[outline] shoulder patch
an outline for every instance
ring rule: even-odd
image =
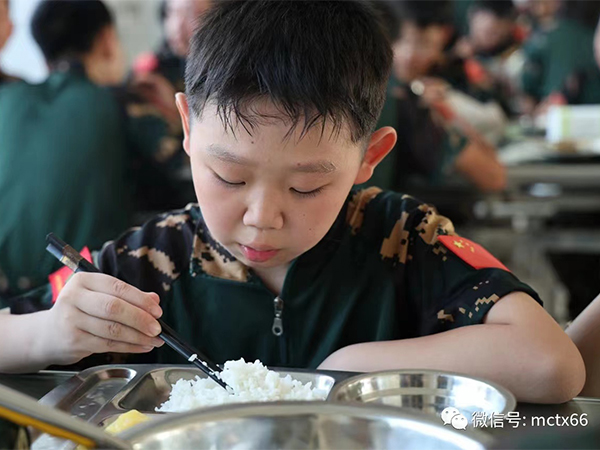
[[[478,244],[462,237],[448,235],[450,236],[439,236],[438,240],[448,249],[462,260],[471,266],[476,269],[495,268],[502,269],[508,272],[511,271],[484,248]]]

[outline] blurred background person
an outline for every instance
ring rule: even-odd
[[[594,30],[600,11],[600,2],[575,0],[559,2],[552,0],[536,1],[531,4],[532,15],[536,19],[532,35],[525,43],[523,48],[525,64],[522,76],[522,84],[524,95],[522,106],[522,112],[530,114],[544,113],[550,104],[600,104],[600,72],[595,63],[593,48]]]
[[[153,155],[160,147],[142,132],[145,128],[128,119],[113,93],[106,88],[122,84],[126,71],[123,52],[111,14],[100,0],[44,0],[38,5],[31,23],[32,34],[42,51],[50,71],[49,78],[39,85],[17,82],[3,87],[0,96],[0,208],[3,218],[0,222],[0,295],[8,298],[45,283],[47,277],[58,265],[45,250],[45,236],[51,230],[80,250],[84,245],[95,250],[109,238],[132,224],[134,177],[128,174],[134,154]]]
[[[394,65],[388,98],[378,126],[390,125],[398,130],[398,141],[393,151],[377,168],[372,183],[383,187],[405,192],[411,179],[417,178],[427,184],[440,186],[454,173],[460,174],[482,191],[500,190],[504,187],[505,177],[504,169],[497,159],[493,147],[470,122],[460,116],[461,101],[466,97],[469,105],[479,112],[475,119],[481,119],[488,107],[465,93],[459,93],[453,82],[468,90],[467,81],[459,80],[446,53],[454,38],[451,3],[446,1],[429,1],[426,8],[418,1],[389,2],[385,7],[397,19],[385,21],[394,51]],[[491,115],[494,122],[498,108],[496,104]],[[500,110],[500,121],[504,120]]]
[[[168,126],[167,130],[158,130],[161,137],[161,151],[155,155],[157,160],[142,158],[137,162],[138,180],[136,184],[139,193],[137,196],[140,207],[147,211],[159,211],[171,209],[194,199],[193,193],[182,185],[181,179],[189,165],[189,160],[182,147],[183,134],[180,117],[174,101],[175,93],[184,91],[185,60],[194,28],[200,24],[202,15],[211,7],[212,0],[163,0],[160,9],[160,15],[164,38],[162,43],[157,51],[140,54],[134,61],[131,76],[126,89],[123,93],[129,115],[137,117],[139,126],[145,128],[141,134],[148,135],[154,134],[152,116],[160,116]],[[146,118],[150,118],[148,127],[143,127]]]
[[[518,15],[517,10],[512,0],[479,0],[471,2],[468,12],[468,24],[467,35],[460,40],[456,46],[457,54],[465,60],[465,71],[470,82],[483,88],[495,92],[495,97],[502,106],[506,113],[512,115],[518,113],[519,104],[513,100],[519,91],[519,84],[524,62],[524,58],[521,48],[527,32],[523,26],[517,22]]]

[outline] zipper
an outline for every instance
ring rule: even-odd
[[[274,317],[272,329],[273,334],[278,337],[282,336],[284,331],[283,326],[282,317],[284,305],[283,299],[278,296],[273,300],[274,304]]]

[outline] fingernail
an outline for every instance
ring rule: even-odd
[[[148,352],[149,351],[153,350],[155,348],[151,346],[142,346],[142,348],[143,350]]]
[[[161,347],[165,342],[161,339],[153,339],[153,346],[156,347]]]

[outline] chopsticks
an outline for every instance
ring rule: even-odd
[[[218,365],[211,361],[202,353],[184,342],[170,326],[160,319],[158,321],[162,330],[158,337],[160,338],[175,351],[201,370],[210,378],[223,388],[227,389],[228,385],[219,378],[218,374],[221,370]],[[87,260],[73,248],[57,237],[52,232],[46,236],[47,245],[46,249],[63,264],[75,272],[95,272],[99,274],[100,270]]]

